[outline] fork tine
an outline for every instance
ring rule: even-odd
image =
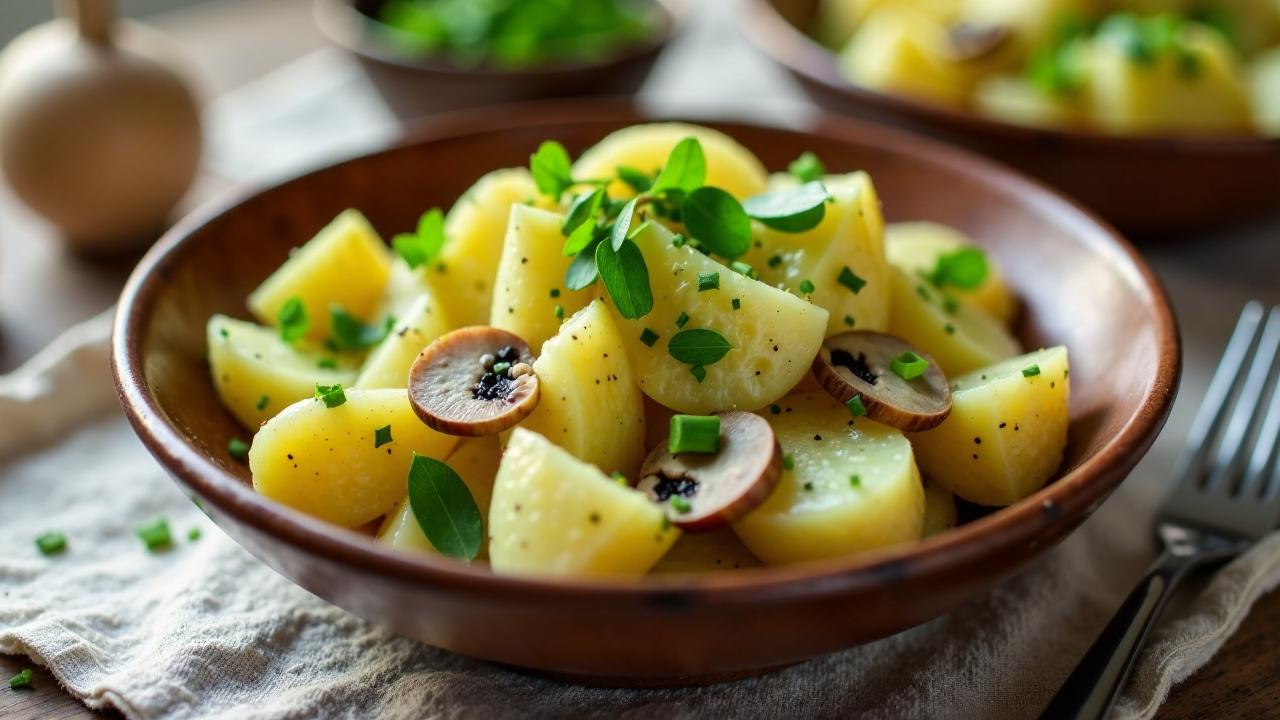
[[[1280,375],[1274,379],[1268,410],[1255,439],[1253,452],[1245,472],[1242,488],[1247,492],[1252,488],[1256,488],[1258,496],[1269,500],[1275,498],[1280,489],[1277,485],[1280,481],[1280,466],[1275,467],[1270,481],[1264,482],[1268,467],[1280,449]],[[1280,312],[1279,306],[1272,313]]]
[[[1255,352],[1247,368],[1241,368],[1245,381],[1239,392],[1237,403],[1231,413],[1214,459],[1212,470],[1207,486],[1210,491],[1221,488],[1230,495],[1233,491],[1231,479],[1239,477],[1237,471],[1250,447],[1248,443],[1252,429],[1257,427],[1260,414],[1259,409],[1280,349],[1280,308],[1273,308],[1268,316]],[[1247,494],[1250,489],[1243,481],[1239,487],[1240,494]]]
[[[1234,390],[1242,378],[1241,370],[1249,359],[1262,317],[1264,307],[1257,301],[1249,303],[1244,307],[1227,347],[1217,368],[1191,426],[1187,439],[1187,452],[1181,460],[1177,474],[1180,483],[1188,483],[1193,475],[1202,477],[1205,462],[1214,448],[1209,441],[1220,429],[1227,416]]]

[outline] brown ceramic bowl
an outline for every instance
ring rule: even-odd
[[[745,20],[747,35],[761,51],[788,69],[814,101],[832,111],[908,129],[960,145],[1006,162],[1065,191],[1129,233],[1148,239],[1219,227],[1280,209],[1280,139],[1257,136],[1211,137],[1126,137],[1083,131],[1042,129],[999,121],[974,113],[861,88],[846,81],[837,70],[834,54],[801,30],[812,27],[818,0],[750,0]]]
[[[835,172],[864,168],[874,176],[891,219],[928,219],[952,224],[978,238],[1002,264],[1027,308],[1019,334],[1029,346],[1064,342],[1072,351],[1072,422],[1066,459],[1056,480],[1030,498],[921,543],[818,564],[625,582],[518,579],[440,559],[396,554],[362,535],[309,518],[252,492],[247,468],[227,457],[228,440],[244,433],[219,404],[204,360],[206,319],[215,312],[245,317],[245,296],[298,246],[347,206],[362,209],[384,236],[413,226],[425,206],[447,206],[481,174],[494,168],[522,165],[542,139],[558,138],[576,155],[615,129],[650,119],[628,106],[584,101],[565,101],[442,116],[400,145],[321,169],[185,219],[148,254],[131,278],[119,304],[113,344],[114,375],[127,414],[148,449],[226,532],[269,565],[320,597],[407,636],[464,654],[577,679],[616,684],[697,683],[783,665],[887,636],[948,612],[1017,572],[1079,525],[1123,479],[1147,450],[1167,416],[1179,376],[1179,341],[1170,307],[1150,269],[1116,233],[1056,193],[969,153],[886,129],[828,117],[795,130],[711,121],[758,153],[768,168],[782,168],[803,150],[814,150]]]
[[[635,92],[645,80],[657,59],[675,35],[685,14],[682,0],[662,0],[655,3],[662,16],[660,32],[648,42],[623,49],[622,53],[598,63],[557,65],[527,70],[512,70],[477,67],[461,67],[441,58],[408,56],[391,46],[375,18],[386,0],[315,0],[315,17],[319,28],[331,41],[353,53],[394,114],[402,120],[410,120],[445,111],[489,105],[559,97],[627,95]]]

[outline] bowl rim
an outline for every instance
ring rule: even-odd
[[[362,153],[297,174],[282,182],[231,190],[181,220],[144,256],[127,281],[117,308],[111,342],[112,373],[125,414],[142,442],[172,477],[201,500],[247,526],[305,552],[393,580],[491,599],[508,593],[524,602],[596,607],[602,602],[671,600],[693,594],[713,605],[729,606],[847,594],[882,587],[886,578],[900,577],[909,564],[913,575],[940,575],[982,565],[1001,555],[1039,542],[1047,523],[1066,514],[1089,513],[1120,483],[1153,442],[1169,413],[1181,374],[1180,338],[1171,306],[1157,277],[1132,245],[1106,223],[1050,187],[972,152],[885,127],[818,113],[793,128],[771,122],[696,117],[690,122],[718,122],[737,127],[807,133],[889,150],[1021,196],[1040,211],[1085,228],[1081,241],[1126,273],[1153,312],[1158,361],[1145,394],[1122,428],[1081,464],[1022,501],[923,541],[842,558],[722,573],[646,577],[642,582],[618,579],[569,580],[494,574],[488,569],[430,556],[414,556],[382,547],[365,535],[329,524],[264,498],[183,438],[147,386],[144,375],[146,331],[170,265],[179,259],[187,243],[205,226],[262,195],[345,163],[395,152],[404,147],[535,125],[553,126],[575,121],[629,123],[683,120],[639,109],[631,103],[583,99],[534,102],[452,112],[421,121],[400,140],[372,153]]]
[[[1101,151],[1121,149],[1165,153],[1172,150],[1229,155],[1267,153],[1280,153],[1280,136],[1270,137],[1260,133],[1150,134],[1126,135],[1082,128],[1035,126],[1011,122],[982,115],[974,111],[951,108],[939,103],[864,88],[846,80],[839,73],[833,60],[834,54],[783,17],[772,0],[749,0],[744,9],[743,31],[750,41],[765,55],[791,72],[851,100],[871,106],[882,106],[899,114],[917,117],[933,125],[955,127],[971,133],[1011,136],[1025,142],[1092,144]]]
[[[684,26],[687,12],[682,0],[652,0],[652,4],[659,9],[661,29],[650,38],[627,46],[626,52],[608,56],[596,62],[580,62],[558,63],[521,69],[504,69],[487,66],[465,67],[431,55],[418,57],[396,52],[384,43],[377,42],[370,32],[359,27],[366,21],[376,22],[354,8],[354,0],[313,0],[313,17],[322,34],[332,43],[362,58],[388,66],[460,79],[486,80],[544,78],[552,79],[589,70],[604,70],[621,67],[661,52]]]

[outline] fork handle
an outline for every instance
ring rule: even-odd
[[[1105,717],[1128,676],[1156,619],[1167,603],[1173,589],[1196,563],[1196,558],[1166,551],[1128,597],[1041,715],[1041,720],[1099,720]]]

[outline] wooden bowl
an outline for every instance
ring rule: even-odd
[[[402,144],[309,173],[188,217],[162,239],[136,269],[120,300],[112,348],[114,373],[126,413],[148,449],[226,532],[274,569],[322,598],[409,637],[468,655],[590,682],[631,685],[701,683],[792,663],[880,638],[939,616],[992,588],[1054,545],[1088,516],[1124,478],[1150,446],[1168,413],[1179,376],[1179,339],[1169,305],[1150,269],[1118,234],[1054,192],[967,152],[882,128],[826,116],[803,128],[785,129],[730,122],[706,123],[736,137],[772,168],[782,168],[803,150],[815,151],[834,172],[865,168],[875,178],[891,220],[925,219],[949,223],[975,236],[1002,265],[1027,309],[1019,334],[1029,346],[1064,342],[1072,352],[1072,422],[1066,459],[1056,480],[1028,499],[917,544],[807,565],[626,582],[517,579],[442,559],[397,554],[362,535],[305,516],[253,492],[247,467],[227,457],[228,440],[244,433],[219,404],[204,361],[206,319],[215,312],[245,317],[245,296],[297,247],[345,207],[361,208],[384,236],[412,227],[425,207],[450,205],[478,176],[494,168],[523,165],[542,139],[557,138],[575,155],[618,128],[651,119],[628,106],[586,101],[564,101],[456,114],[430,122]]]
[[[315,0],[315,18],[320,29],[331,41],[353,53],[394,114],[404,122],[444,111],[489,105],[560,97],[630,95],[642,85],[657,59],[681,26],[685,14],[681,0],[663,0],[655,3],[661,14],[661,29],[654,38],[598,63],[557,65],[527,70],[512,70],[477,67],[461,67],[441,58],[410,56],[396,50],[379,31],[374,19],[385,0]]]
[[[813,101],[833,111],[911,130],[969,148],[1003,161],[1060,188],[1128,232],[1145,239],[1220,227],[1280,209],[1280,139],[1260,136],[1120,136],[1084,131],[1036,128],[999,121],[974,113],[858,87],[840,76],[834,54],[800,29],[812,27],[818,0],[751,0],[745,18],[746,34],[761,51],[790,71]]]

